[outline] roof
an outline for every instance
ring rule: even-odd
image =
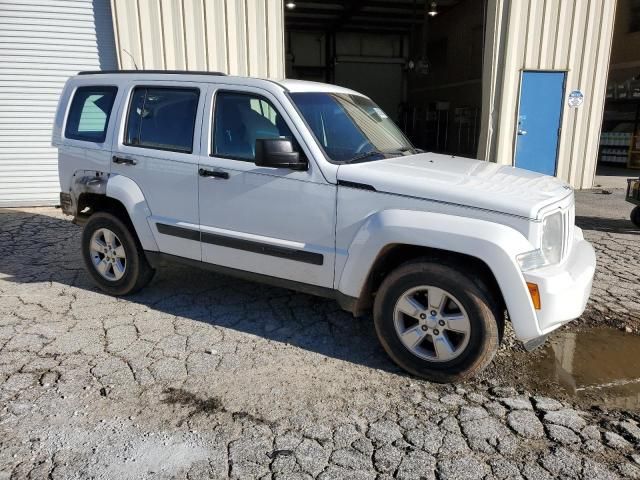
[[[317,82],[292,79],[283,79],[281,80],[275,81],[290,92],[325,92],[351,94],[359,94],[358,92],[336,85]]]
[[[342,87],[335,85],[317,82],[289,79],[274,80],[252,77],[230,76],[220,72],[196,71],[164,70],[107,70],[103,71],[87,71],[79,72],[79,76],[84,77],[96,75],[101,76],[119,75],[137,77],[156,76],[160,77],[167,76],[175,76],[172,80],[182,81],[194,80],[188,78],[194,76],[211,76],[221,83],[241,84],[267,87],[276,85],[290,92],[326,92],[350,94],[358,94],[358,92]]]
[[[214,71],[199,71],[177,70],[97,70],[93,71],[80,71],[77,75],[87,75],[110,74],[163,74],[184,75],[182,74],[201,75],[226,76],[225,73]]]

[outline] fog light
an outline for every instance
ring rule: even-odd
[[[537,311],[541,309],[541,301],[538,286],[537,284],[527,282],[527,286],[533,303],[534,307]]]

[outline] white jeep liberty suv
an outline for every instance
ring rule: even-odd
[[[517,337],[528,349],[540,344],[548,333],[583,314],[595,269],[595,252],[574,223],[574,196],[570,187],[554,178],[493,163],[430,153],[416,150],[382,110],[362,94],[338,86],[291,80],[276,81],[228,76],[207,72],[120,71],[83,73],[68,80],[61,95],[52,140],[58,149],[62,209],[84,227],[80,248],[89,273],[102,289],[112,295],[129,295],[149,283],[156,267],[173,260],[335,299],[356,316],[372,308],[377,336],[392,359],[412,374],[438,382],[465,380],[488,365],[498,348],[506,318],[511,321]]]

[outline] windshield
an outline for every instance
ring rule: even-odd
[[[313,92],[309,93],[290,93],[291,98],[298,108],[330,160],[341,162],[372,160],[410,153],[417,153],[415,149],[399,129],[378,106],[369,99],[358,95]]]

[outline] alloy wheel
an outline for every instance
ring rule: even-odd
[[[458,357],[465,349],[469,341],[471,326],[468,315],[460,302],[450,293],[440,288],[426,285],[412,288],[403,293],[399,298],[394,308],[394,324],[396,332],[403,345],[413,354],[425,360],[433,362],[443,362],[450,361]]]
[[[92,263],[97,272],[104,278],[110,281],[118,281],[124,276],[127,265],[126,255],[124,247],[117,235],[112,231],[106,228],[99,228],[92,234],[90,244],[90,255]]]

